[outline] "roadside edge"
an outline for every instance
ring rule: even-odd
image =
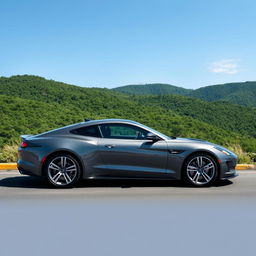
[[[0,163],[0,170],[17,170],[17,164],[15,163]],[[236,170],[256,170],[256,165],[252,164],[237,164],[236,166]]]

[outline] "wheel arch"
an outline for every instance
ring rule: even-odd
[[[52,152],[46,156],[42,164],[41,170],[42,176],[46,176],[45,171],[46,171],[45,168],[47,161],[49,158],[62,153],[68,154],[75,158],[77,161],[81,170],[81,177],[83,177],[83,172],[84,168],[83,163],[80,157],[75,153],[74,152],[67,149],[58,149],[60,150],[55,150],[57,151]]]

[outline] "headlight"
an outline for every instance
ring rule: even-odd
[[[228,151],[223,148],[219,147],[213,147],[216,149],[229,156],[231,155]]]

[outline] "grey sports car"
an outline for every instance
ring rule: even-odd
[[[84,122],[64,127],[37,135],[21,135],[22,141],[19,148],[18,168],[21,174],[41,176],[46,176],[51,185],[58,187],[72,187],[77,183],[79,179],[162,179],[183,180],[195,186],[209,186],[218,180],[232,178],[237,176],[235,169],[237,157],[234,153],[218,145],[213,144],[203,140],[169,137],[153,129],[134,121],[119,119],[107,119],[103,120],[87,120]]]

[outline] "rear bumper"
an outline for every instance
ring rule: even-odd
[[[21,174],[29,175],[34,176],[42,176],[42,161],[41,157],[42,155],[41,150],[42,152],[42,147],[31,147],[23,148],[19,147],[18,152],[18,156],[17,167]]]
[[[29,162],[24,161],[20,159],[19,159],[17,163],[17,167],[20,173],[25,175],[36,176],[41,176],[41,171],[35,163],[35,165]]]
[[[20,174],[24,175],[35,176],[39,176],[30,171],[23,169],[23,167],[22,167],[18,165],[17,164],[18,171],[19,169]]]

